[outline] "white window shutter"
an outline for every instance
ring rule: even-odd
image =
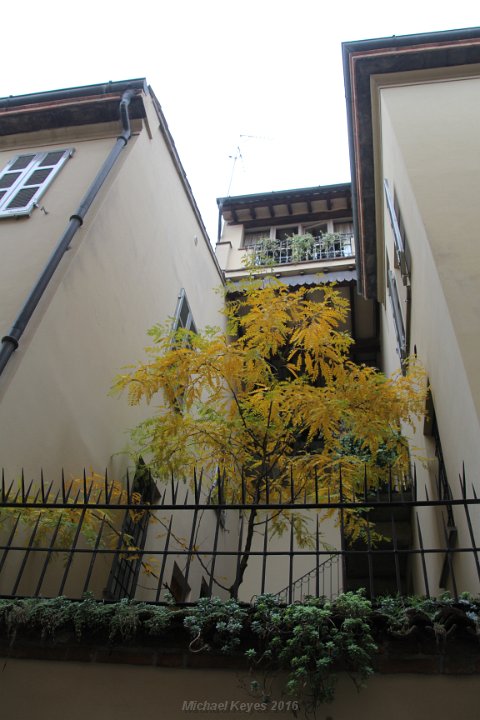
[[[72,149],[63,150],[24,155],[13,158],[0,175],[0,217],[12,217],[30,214],[52,180],[73,153]]]

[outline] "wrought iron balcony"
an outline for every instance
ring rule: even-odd
[[[257,238],[250,240],[246,239],[246,249],[252,252],[255,257],[254,261],[257,266],[278,265],[305,262],[318,262],[351,258],[355,256],[354,245],[354,239],[351,233],[326,233],[318,236],[308,235],[293,235],[283,239]]]

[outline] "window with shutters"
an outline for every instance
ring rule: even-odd
[[[397,343],[397,348],[401,361],[405,360],[408,352],[407,345],[407,338],[405,330],[405,324],[403,320],[402,310],[395,277],[394,272],[387,268],[387,282],[388,290],[391,302],[395,330]]]
[[[392,193],[387,179],[384,179],[384,188],[387,207],[393,232],[395,253],[394,258],[394,266],[400,270],[402,277],[403,285],[410,285],[411,267],[411,256],[409,246],[397,196],[395,192]]]
[[[30,215],[32,211],[50,183],[68,159],[74,153],[73,149],[66,149],[46,152],[18,155],[14,157],[0,173],[0,218]]]

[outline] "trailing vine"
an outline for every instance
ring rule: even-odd
[[[402,637],[422,634],[434,636],[438,644],[444,642],[449,635],[462,633],[467,636],[477,637],[480,641],[480,601],[475,599],[470,593],[461,593],[458,598],[454,598],[446,591],[439,599],[414,596],[404,597],[400,596],[379,598],[375,605],[375,615],[390,637]]]
[[[218,598],[200,598],[194,606],[188,610],[184,622],[184,626],[189,629],[192,639],[189,648],[194,652],[216,649],[227,654],[237,651],[240,646],[240,637],[248,619],[248,612],[246,606],[242,606],[234,599],[223,601]]]
[[[254,664],[267,663],[287,672],[286,693],[296,699],[301,699],[306,708],[313,709],[320,703],[333,701],[336,681],[336,670],[341,669],[348,671],[358,688],[364,685],[366,680],[373,672],[372,661],[377,649],[369,622],[372,610],[370,602],[360,593],[347,592],[332,602],[322,599],[310,598],[303,603],[280,607],[271,596],[260,597],[254,607],[251,628],[260,640],[260,650],[249,649],[246,654]]]

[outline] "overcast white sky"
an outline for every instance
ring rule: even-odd
[[[74,4],[55,0],[25,0],[21,3],[3,3],[1,17],[2,22],[0,97],[145,76],[160,100],[212,241],[216,236],[217,209],[215,197],[349,181],[349,171],[341,49],[341,41],[468,27],[479,24],[479,0],[444,2],[363,0],[193,0],[126,2],[122,0],[84,0]]]

